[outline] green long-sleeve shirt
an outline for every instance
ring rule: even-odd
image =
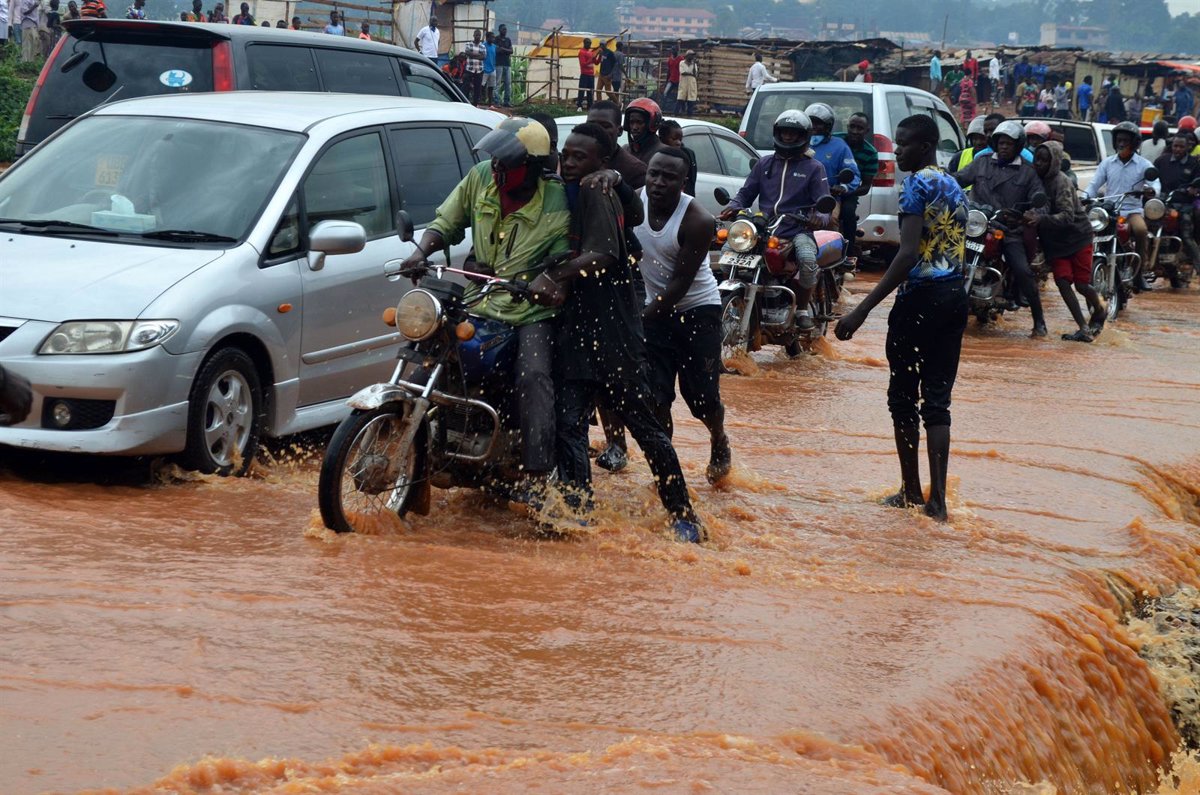
[[[436,231],[450,244],[461,243],[468,228],[472,229],[475,257],[478,262],[491,266],[498,277],[530,283],[542,270],[536,267],[548,257],[569,252],[568,233],[570,214],[563,184],[543,179],[531,200],[515,212],[502,217],[498,192],[492,179],[490,160],[476,165],[438,208],[429,228]],[[506,292],[494,291],[474,309],[478,314],[519,326],[551,318],[558,310],[524,301],[518,303]],[[521,272],[531,268],[538,269],[525,273]]]

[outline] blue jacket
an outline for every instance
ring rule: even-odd
[[[848,193],[854,193],[861,185],[861,175],[852,151],[843,139],[835,137],[831,137],[810,145],[817,159],[824,166],[827,179],[832,182],[841,170],[847,168],[851,169],[854,174],[853,180],[845,186]]]
[[[1032,164],[1034,160],[1033,152],[1027,147],[1022,149],[1020,155],[1022,159],[1028,163]],[[993,154],[993,149],[989,146],[975,154],[975,159]]]
[[[805,156],[783,159],[774,154],[763,156],[756,164],[744,184],[728,206],[737,209],[745,209],[753,206],[756,199],[763,214],[770,217],[782,212],[794,212],[813,205],[821,198],[830,193],[824,167],[816,159]],[[802,231],[793,221],[789,220],[781,224],[776,233],[780,237],[790,237]],[[828,214],[813,213],[811,217],[817,224],[824,225],[828,223]]]

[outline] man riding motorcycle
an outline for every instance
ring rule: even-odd
[[[1179,235],[1189,260],[1195,268],[1200,267],[1200,247],[1195,238],[1194,215],[1193,203],[1199,191],[1190,185],[1200,177],[1200,159],[1189,153],[1191,148],[1191,135],[1179,134],[1172,139],[1170,149],[1153,162],[1158,171],[1164,198],[1170,201],[1177,191],[1191,199],[1174,205],[1179,214]],[[1176,270],[1172,267],[1169,274],[1172,287],[1178,288],[1183,284]]]
[[[1147,263],[1148,247],[1148,230],[1143,214],[1143,200],[1154,196],[1160,187],[1158,181],[1145,181],[1143,174],[1153,164],[1136,153],[1142,139],[1139,127],[1134,122],[1124,121],[1115,126],[1112,132],[1113,142],[1118,154],[1110,156],[1101,162],[1085,193],[1091,198],[1095,199],[1103,188],[1108,195],[1132,192],[1141,187],[1142,199],[1131,195],[1123,199],[1119,211],[1126,217],[1135,239],[1139,262],[1135,285],[1138,290],[1151,290],[1142,268]]]
[[[849,183],[830,185],[830,192],[841,201],[843,196],[854,192],[862,185],[861,174],[851,149],[845,141],[832,135],[835,119],[835,115],[831,107],[824,103],[812,103],[804,111],[810,120],[812,127],[810,145],[815,157],[825,168],[826,177],[840,173],[844,169],[850,169],[855,176]]]
[[[1034,195],[1042,190],[1041,181],[1032,167],[1023,160],[1020,153],[1025,149],[1026,135],[1020,122],[1009,120],[998,125],[990,140],[991,154],[979,154],[968,167],[954,175],[962,187],[972,187],[971,202],[996,208],[1015,209],[1018,203],[1031,208]],[[1047,332],[1037,284],[1031,269],[1023,235],[1018,231],[1005,237],[1003,243],[1003,257],[1015,278],[1020,291],[1029,304],[1034,323],[1031,337],[1045,337]]]
[[[813,128],[810,118],[800,110],[786,110],[777,117],[773,129],[774,153],[761,158],[755,165],[742,188],[720,215],[721,220],[732,220],[739,210],[750,208],[757,198],[762,213],[769,217],[810,208],[822,197],[831,194],[824,167],[815,159],[809,146]],[[818,248],[811,231],[789,218],[782,222],[775,233],[778,238],[792,238],[798,269],[795,277],[797,305],[796,325],[801,332],[810,333],[815,327],[809,304],[818,280]],[[818,226],[828,225],[828,215],[814,212],[808,216]]]
[[[568,232],[570,213],[563,183],[545,178],[545,163],[550,154],[550,136],[536,120],[514,116],[502,122],[476,144],[475,149],[492,157],[474,167],[438,208],[435,219],[424,232],[417,250],[405,261],[405,269],[419,270],[434,251],[462,240],[468,227],[473,232],[474,260],[469,269],[529,284],[537,302],[538,276],[544,273],[547,260],[569,253]],[[514,299],[509,293],[496,291],[485,298],[472,311],[482,316],[516,326],[518,341],[516,384],[522,445],[522,468],[536,491],[555,467],[555,413],[552,362],[555,308]]]

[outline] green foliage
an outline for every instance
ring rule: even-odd
[[[16,138],[22,114],[42,65],[41,60],[25,63],[19,61],[19,50],[13,43],[6,43],[0,50],[0,162],[11,162],[15,155]]]

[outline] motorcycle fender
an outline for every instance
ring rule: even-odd
[[[745,291],[745,283],[734,280],[723,280],[718,286],[718,290],[722,295],[729,294],[734,294]]]
[[[396,385],[385,383],[380,383],[364,388],[347,400],[347,405],[354,409],[368,411],[376,409],[390,402],[399,401],[408,401],[412,399],[412,393]]]

